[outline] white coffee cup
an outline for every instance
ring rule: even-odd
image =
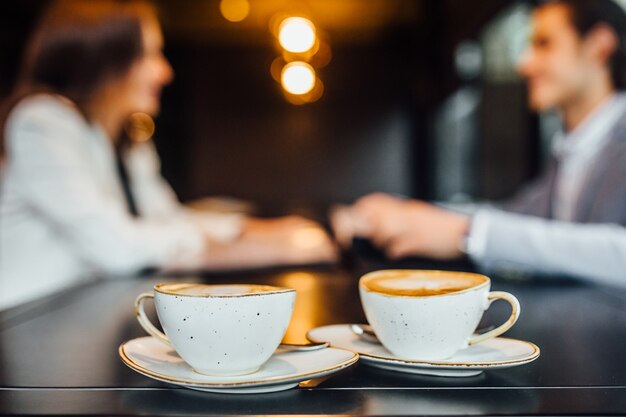
[[[292,289],[262,285],[213,285],[181,283],[165,283],[155,285],[153,293],[141,293],[135,301],[135,310],[138,321],[148,334],[173,347],[183,360],[199,373],[209,375],[230,376],[247,374],[255,372],[270,358],[282,340],[289,324],[295,302],[296,292]],[[149,320],[144,311],[143,301],[148,298],[154,298],[157,314],[165,334],[158,330]]]
[[[518,319],[520,312],[519,301],[512,295],[505,292],[490,292],[490,279],[484,275],[461,272],[414,270],[384,270],[368,273],[360,279],[359,286],[361,301],[367,318],[381,343],[394,355],[402,359],[419,360],[440,360],[450,358],[459,350],[497,336],[508,330]],[[480,335],[472,335],[486,310],[497,298],[511,303],[512,311],[508,320],[497,328]]]

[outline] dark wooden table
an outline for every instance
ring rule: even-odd
[[[470,378],[448,378],[411,375],[379,370],[359,364],[313,388],[299,388],[272,394],[231,395],[195,392],[148,379],[127,368],[118,358],[117,348],[123,341],[145,335],[134,318],[132,305],[136,294],[151,289],[155,283],[174,279],[187,281],[267,283],[297,288],[297,302],[292,322],[285,339],[289,342],[304,342],[306,330],[320,325],[364,321],[357,290],[358,275],[381,265],[368,264],[350,268],[336,267],[176,277],[158,277],[109,280],[85,285],[65,293],[0,314],[0,414],[75,415],[113,415],[296,414],[398,415],[601,415],[626,414],[626,292],[571,282],[550,280],[517,282],[494,279],[492,289],[513,292],[523,306],[520,320],[506,336],[532,341],[542,349],[541,357],[529,365],[489,372]],[[502,321],[508,314],[506,303],[495,304],[484,317],[484,324]]]

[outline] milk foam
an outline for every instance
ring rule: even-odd
[[[174,295],[199,297],[218,296],[237,296],[266,293],[288,291],[290,289],[266,285],[238,284],[210,285],[206,284],[186,283],[173,283],[171,284],[163,284],[157,285],[156,289],[161,292]]]
[[[436,271],[383,271],[378,274],[374,274],[364,279],[361,283],[367,290],[391,295],[414,296],[440,295],[464,290],[481,285],[487,281],[487,277],[477,274],[458,272]]]

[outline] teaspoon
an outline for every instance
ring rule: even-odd
[[[357,335],[364,340],[372,343],[376,343],[381,344],[375,333],[370,325],[358,324],[351,324],[350,327],[352,332]],[[495,326],[489,326],[476,330],[475,334],[482,334],[487,332],[495,328]]]
[[[373,343],[380,343],[380,342],[375,333],[370,325],[356,324],[351,324],[350,327],[352,332],[357,335],[365,341]]]

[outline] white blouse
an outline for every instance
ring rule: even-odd
[[[159,159],[151,142],[134,145],[128,153],[125,162],[129,173],[130,183],[141,217],[135,218],[129,214],[126,200],[118,177],[113,146],[101,128],[88,123],[70,102],[58,96],[39,95],[25,99],[14,108],[5,126],[6,157],[0,172],[0,310],[55,292],[96,276],[115,276],[132,274],[146,267],[161,267],[190,260],[205,250],[205,236],[224,241],[232,240],[240,233],[242,220],[240,216],[190,212],[179,204],[174,193],[159,173]]]

